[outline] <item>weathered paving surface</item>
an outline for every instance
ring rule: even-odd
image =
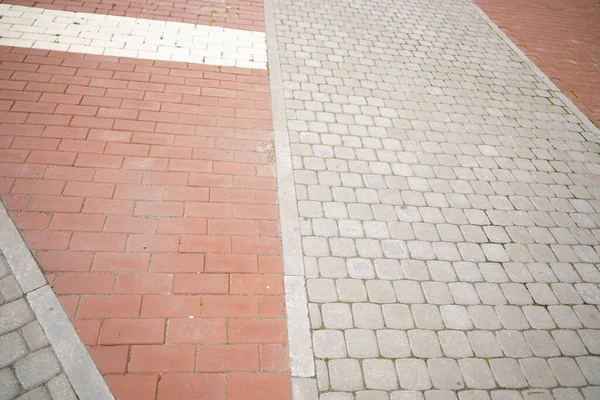
[[[318,390],[322,400],[437,399],[600,399],[600,293],[599,248],[600,231],[599,146],[588,128],[565,106],[555,88],[548,86],[481,17],[471,2],[460,0],[385,1],[275,0],[274,8],[299,211]]]
[[[77,399],[47,338],[24,295],[3,254],[0,251],[0,399],[7,400],[16,398],[20,396],[24,399],[47,399],[60,400]]]

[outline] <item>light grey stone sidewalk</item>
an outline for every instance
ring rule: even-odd
[[[600,399],[600,255],[600,158],[597,131],[531,63],[467,0],[344,1],[322,0],[276,0],[267,2],[267,36],[272,85],[282,220],[293,386],[296,399],[347,400],[437,400]],[[295,186],[281,178],[288,161],[293,167]],[[307,298],[311,332],[303,314],[303,297]]]
[[[2,204],[0,202],[0,400],[65,400],[78,399],[109,400],[114,399],[107,386],[69,320]]]

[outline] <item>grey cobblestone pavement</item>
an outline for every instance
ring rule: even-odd
[[[56,400],[68,400],[77,398],[49,342],[26,298],[2,253],[0,253],[0,400],[22,399],[33,400],[51,399]]]
[[[437,400],[600,399],[600,255],[600,154],[596,136],[563,102],[559,92],[536,74],[480,15],[469,0],[419,0],[391,1],[275,0],[274,13],[302,239],[307,294],[318,389],[321,400]]]

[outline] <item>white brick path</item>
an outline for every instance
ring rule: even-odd
[[[4,4],[0,4],[0,45],[113,56],[196,63],[202,64],[261,69],[266,69],[266,46],[264,33],[218,27],[105,15],[52,10]]]

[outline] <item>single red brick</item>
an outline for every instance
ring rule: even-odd
[[[268,320],[238,319],[229,319],[228,337],[230,343],[255,343],[278,344],[287,344],[286,320]]]
[[[48,103],[75,104],[79,104],[83,96],[77,94],[51,93],[43,93],[39,101],[44,103]]]
[[[175,234],[185,233],[190,234],[205,234],[207,231],[207,220],[204,218],[162,218],[159,220],[158,233]]]
[[[96,232],[102,231],[106,217],[101,215],[76,214],[72,213],[67,214],[55,213],[53,216],[50,226],[50,230],[73,231]]]
[[[228,374],[227,398],[232,399],[239,398],[269,400],[292,400],[290,380],[289,374],[285,372],[268,372],[262,373],[240,372]]]
[[[150,146],[142,144],[120,143],[109,143],[106,145],[105,154],[111,154],[129,156],[139,156],[143,157],[148,155]]]
[[[279,221],[266,221],[262,220],[257,222],[258,228],[258,236],[273,236],[280,237],[279,225]]]
[[[24,163],[28,156],[29,152],[30,151],[24,150],[2,149],[0,149],[0,162],[9,162]]]
[[[233,208],[234,214],[234,218],[265,220],[279,220],[279,214],[278,207],[273,205],[261,205],[239,204],[234,204]]]
[[[158,397],[159,400],[225,400],[225,383],[223,375],[211,374],[163,374],[160,385],[160,391]]]
[[[174,142],[174,135],[165,134],[151,133],[135,132],[132,139],[132,143],[148,144],[153,145],[172,145]]]
[[[137,200],[160,200],[162,196],[162,188],[155,186],[131,185],[118,185],[115,192],[115,198],[119,198]]]
[[[203,149],[207,151],[217,157],[216,159],[220,159],[224,157],[227,159],[233,159],[233,152],[220,150],[215,149],[215,139],[207,137],[203,135],[198,135],[192,132],[190,135],[179,135],[175,136],[175,146],[198,148]],[[195,152],[198,149],[194,149]],[[218,152],[216,154],[212,152]],[[202,159],[208,159],[207,157]]]
[[[183,202],[159,202],[137,201],[134,211],[134,215],[139,216],[149,216],[168,217],[172,217],[183,216]]]
[[[71,237],[71,232],[53,232],[31,231],[22,232],[23,237],[31,250],[66,250]]]
[[[74,232],[70,248],[73,251],[125,251],[126,236],[125,234],[115,233],[98,233]]]
[[[94,181],[99,182],[115,183],[126,184],[140,184],[142,176],[142,172],[134,171],[121,170],[105,169],[99,169],[95,176]]]
[[[60,141],[58,139],[50,138],[28,137],[15,137],[12,143],[11,148],[16,149],[39,150],[56,150],[58,147]],[[8,145],[7,144],[6,148],[10,147]]]
[[[116,216],[108,216],[104,230],[107,232],[138,233],[153,233],[156,231],[157,221],[153,219],[138,217]]]
[[[193,253],[201,252],[222,253],[231,253],[231,236],[219,236],[213,235],[209,236],[203,235],[182,235],[180,242],[180,251],[186,253],[190,252]]]
[[[140,313],[142,299],[142,295],[102,295],[98,296],[83,296],[80,309],[78,314],[78,318],[125,318],[138,317]]]
[[[48,213],[28,212],[11,212],[10,215],[16,225],[19,229],[38,230],[46,230],[50,222],[52,215]]]
[[[87,134],[89,130],[88,128],[79,128],[63,126],[45,126],[42,136],[50,138],[71,139],[86,139]]]
[[[42,165],[17,164],[11,163],[4,163],[0,171],[0,176],[6,177],[21,178],[41,178],[44,174],[47,167]],[[54,167],[48,167],[49,169]]]
[[[202,172],[208,173],[212,171],[212,162],[203,160],[190,160],[178,159],[174,159],[169,161],[169,171]]]
[[[117,293],[139,294],[166,293],[170,293],[173,280],[173,274],[143,273],[119,273],[117,276],[114,292]]]
[[[77,127],[89,128],[104,129],[109,129],[113,128],[114,123],[115,129],[119,120],[115,120],[110,118],[102,118],[90,116],[74,116],[71,122],[70,126]]]
[[[144,172],[143,183],[149,185],[187,185],[188,174],[184,172]]]
[[[101,321],[97,320],[76,320],[72,322],[73,326],[84,345],[89,346],[93,346],[98,344],[98,340],[100,331]]]
[[[224,274],[209,274],[205,275],[197,274],[176,274],[173,290],[173,293],[213,294],[224,294],[228,293],[229,289],[228,275]]]
[[[148,110],[159,111],[161,103],[158,101],[144,101],[129,99],[123,101],[121,107],[125,109]]]
[[[211,219],[209,222],[208,231],[210,235],[224,235],[231,234],[242,235],[246,235],[257,236],[257,225],[256,221],[249,220],[223,219]]]
[[[104,378],[111,391],[116,399],[152,399],[156,398],[158,375],[144,374],[127,374],[125,375],[105,375]]]
[[[32,163],[54,165],[72,165],[75,161],[76,153],[72,152],[46,151],[36,150],[32,150],[26,162]]]
[[[67,139],[63,139],[60,144],[58,148],[59,151],[65,151],[85,153],[93,153],[100,154],[104,151],[105,143],[100,141],[83,140]]]
[[[192,149],[190,148],[171,146],[162,146],[152,145],[150,151],[150,156],[153,157],[167,158],[178,159],[188,159],[192,157]]]
[[[233,252],[238,253],[263,254],[281,254],[280,245],[280,238],[260,237],[233,237]]]
[[[106,199],[96,198],[86,198],[83,208],[83,213],[100,214],[132,215],[133,212],[134,202],[129,200]]]
[[[128,130],[148,132],[155,132],[156,123],[136,120],[131,120],[117,119],[114,124],[113,129],[118,130]]]
[[[213,202],[241,203],[255,203],[255,194],[253,190],[234,189],[224,188],[210,188],[210,201]]]
[[[202,217],[225,218],[231,218],[232,214],[232,204],[214,204],[198,202],[187,202],[186,205],[186,216],[195,217]]]
[[[27,119],[27,123],[30,124],[53,125],[63,126],[67,126],[73,117],[69,116],[50,114],[38,114],[30,113]],[[4,122],[10,122],[9,120]],[[77,118],[82,118],[80,117],[74,117]]]
[[[85,153],[80,153],[77,158],[75,165],[84,167],[107,168],[119,168],[123,161],[123,156],[108,155]]]
[[[288,352],[288,347],[284,345],[262,345],[260,349],[260,353],[261,371],[286,371],[289,369]]]
[[[51,196],[49,195],[36,195],[28,209],[31,211],[66,212],[80,212],[83,202],[83,197],[77,197]]]
[[[91,129],[87,138],[88,140],[92,140],[112,142],[129,142],[131,139],[132,133],[123,131],[104,130],[98,129]]]
[[[145,318],[150,317],[156,317],[171,318],[182,317],[187,318],[191,316],[196,317],[200,317],[201,303],[200,296],[165,295],[145,295],[143,300],[142,307],[141,316]]]
[[[265,273],[273,273],[277,274],[279,273],[283,273],[283,265],[282,260],[280,256],[274,256],[260,255],[258,259],[259,261],[259,271],[264,274]]]
[[[87,182],[67,182],[65,189],[63,194],[69,196],[82,196],[89,197],[112,198],[115,188],[114,184],[97,183]]]
[[[225,319],[189,318],[181,319],[170,319],[168,327],[167,342],[171,344],[192,344],[199,343],[203,344],[222,343],[226,343],[227,339],[227,323]]]
[[[100,338],[100,345],[106,345],[133,344],[157,344],[164,343],[165,319],[105,319],[102,324],[102,330]]]
[[[151,268],[152,272],[184,272],[195,273],[204,271],[204,255],[200,254],[187,254],[168,253],[164,254],[153,254]]]
[[[231,175],[218,175],[210,173],[190,173],[189,181],[191,186],[214,187],[233,187],[233,180]]]
[[[127,360],[129,351],[129,346],[95,346],[87,348],[94,362],[102,374],[120,374],[125,373]]]
[[[155,253],[176,252],[179,246],[179,236],[175,235],[130,235],[128,240],[127,247],[128,251],[133,252]]]
[[[259,368],[259,363],[258,346],[254,344],[230,344],[226,345],[204,345],[198,346],[197,361],[196,371],[200,372],[219,372],[242,371],[257,371]]]
[[[283,280],[281,275],[265,274],[256,275],[240,274],[233,274],[231,277],[231,293],[236,294],[283,294]]]
[[[143,345],[139,346],[132,346],[131,353],[131,358],[129,364],[129,372],[185,372],[194,370],[195,346],[191,345]]]
[[[150,256],[147,254],[112,253],[100,252],[95,255],[92,267],[92,271],[97,272],[101,271],[128,272],[145,272],[149,270]]]
[[[98,111],[98,107],[92,106],[66,104],[62,103],[58,105],[55,111],[56,114],[65,114],[77,116],[95,116]],[[74,120],[72,123],[73,126],[82,126],[77,124]]]
[[[58,294],[107,294],[112,292],[114,280],[114,275],[112,274],[71,273],[62,273],[57,276],[53,286],[54,291]]]
[[[237,188],[243,188],[254,189],[269,190],[276,191],[276,182],[275,178],[268,177],[252,176],[234,176],[234,186]]]
[[[204,295],[202,298],[202,318],[211,317],[258,317],[258,296],[234,296],[227,294],[229,295]]]
[[[149,171],[164,171],[167,169],[168,161],[167,159],[156,158],[146,157],[131,157],[129,156],[125,158],[122,169],[136,170]]]
[[[24,211],[29,205],[31,201],[31,195],[10,195],[6,194],[2,196],[2,199],[5,204],[6,208],[10,211]]]
[[[91,168],[73,167],[49,166],[44,177],[46,179],[52,179],[74,181],[92,181],[93,177],[94,177],[95,169]]]
[[[234,272],[243,273],[247,273],[258,272],[257,255],[225,254],[206,254],[206,272],[215,272],[230,273]]]
[[[182,135],[195,135],[195,125],[180,124],[176,124],[156,123],[156,133],[164,133]]]
[[[283,296],[260,296],[260,316],[264,318],[281,318],[285,317],[285,300]]]
[[[56,195],[60,195],[65,185],[65,181],[51,181],[47,180],[27,179],[18,179],[12,187],[11,193],[29,194]]]

